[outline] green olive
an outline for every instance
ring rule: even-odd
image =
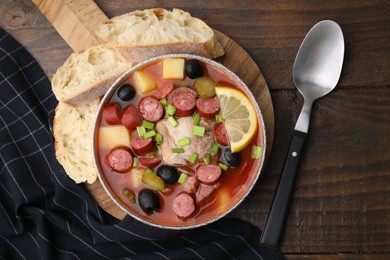
[[[195,81],[195,86],[194,86],[196,90],[199,95],[200,96],[204,98],[209,98],[214,97],[216,93],[215,90],[216,82],[212,79],[210,77],[204,76],[199,78]]]

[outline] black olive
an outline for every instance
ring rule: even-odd
[[[177,182],[179,177],[179,175],[177,170],[175,167],[167,165],[161,165],[157,170],[157,175],[163,179],[165,183],[169,184],[173,184]]]
[[[195,59],[190,59],[192,60],[188,60],[185,65],[185,71],[187,76],[192,79],[195,79],[200,77],[203,76],[204,71],[202,66],[199,61]]]
[[[159,198],[157,194],[151,190],[147,189],[144,189],[140,191],[138,195],[138,201],[141,208],[146,214],[152,214],[155,210],[157,213],[160,209],[160,203]]]
[[[128,84],[124,84],[119,88],[117,92],[117,96],[123,101],[128,101],[132,100],[135,96],[136,95],[136,91],[134,87],[132,85]]]
[[[224,150],[224,157],[228,165],[232,167],[238,167],[241,163],[241,157],[239,153],[232,153],[230,148],[228,148]]]

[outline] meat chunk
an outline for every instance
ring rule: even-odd
[[[193,126],[193,117],[182,117],[177,119],[178,124],[175,128],[167,119],[160,120],[156,125],[156,129],[163,137],[163,142],[161,146],[162,152],[162,158],[165,163],[171,165],[186,165],[192,153],[198,154],[198,158],[202,158],[209,154],[211,154],[214,141],[214,134],[213,130],[215,125],[214,121],[201,120],[200,125],[206,128],[205,135],[202,137],[196,136],[192,134]],[[185,153],[172,153],[171,148],[179,147],[179,140],[187,137],[190,138],[191,143],[183,148]]]

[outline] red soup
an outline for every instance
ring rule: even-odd
[[[191,227],[210,222],[224,214],[236,205],[248,192],[256,180],[263,161],[264,131],[261,116],[240,82],[219,68],[202,60],[173,57],[163,59],[142,67],[130,74],[126,80],[112,92],[111,96],[105,103],[98,118],[95,147],[101,179],[115,200],[126,210],[137,218],[153,225],[171,228]]]

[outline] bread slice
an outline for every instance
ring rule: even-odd
[[[103,96],[115,80],[119,76],[132,67],[133,63],[126,61],[114,47],[108,44],[103,44],[90,47],[77,53],[73,53],[57,71],[52,79],[52,89],[58,101],[74,106],[78,106],[89,102]]]
[[[160,8],[148,9],[141,11],[135,11],[115,17],[102,24],[97,26],[96,33],[103,41],[110,43],[116,46],[123,56],[130,61],[140,62],[148,58],[160,55],[174,53],[187,53],[199,55],[211,58],[215,58],[224,55],[224,51],[222,46],[217,39],[215,33],[206,23],[199,19],[193,17],[187,12],[177,9],[170,11]]]
[[[55,144],[56,158],[63,167],[68,175],[72,179],[77,183],[86,182],[91,183],[95,182],[97,175],[94,165],[92,151],[93,127],[100,100],[101,99],[96,99],[86,104],[78,107],[73,107],[64,103],[60,102],[56,108],[53,124],[53,133],[55,140]]]

